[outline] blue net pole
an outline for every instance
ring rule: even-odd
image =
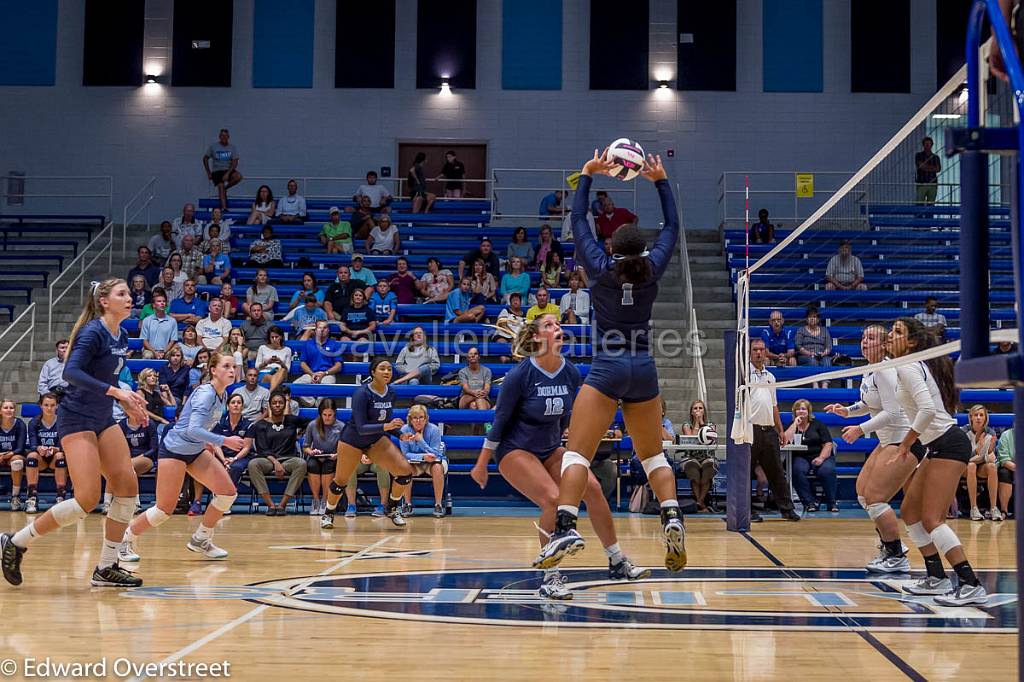
[[[732,439],[732,416],[736,412],[735,391],[738,379],[738,368],[736,364],[737,331],[728,329],[724,334],[726,391],[726,446],[727,488],[726,518],[727,530],[737,532],[750,530],[751,502],[751,487],[750,444],[735,444]]]

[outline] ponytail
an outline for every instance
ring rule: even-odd
[[[611,245],[614,263],[614,272],[620,283],[627,283],[639,285],[649,282],[653,278],[653,273],[646,247],[646,243],[640,230],[634,226],[627,226],[616,230],[611,239]]]
[[[103,310],[100,299],[109,296],[115,287],[119,284],[126,283],[125,279],[117,278],[109,278],[100,282],[94,282],[91,287],[90,295],[86,299],[83,309],[74,325],[68,340],[68,354],[73,348],[77,335],[81,328],[89,322],[102,316]]]
[[[524,324],[515,337],[512,343],[512,355],[515,360],[520,361],[526,358],[539,354],[543,349],[543,343],[535,340],[534,338],[540,331],[540,323],[543,318],[549,316],[556,317],[548,313],[549,314],[540,315],[533,320]]]
[[[959,407],[959,393],[955,384],[954,365],[948,354],[924,361],[934,380],[940,392],[944,408],[951,416],[955,416]],[[917,319],[910,317],[901,317],[896,320],[902,323],[907,331],[907,340],[914,343],[913,352],[921,351],[941,345],[938,336]]]

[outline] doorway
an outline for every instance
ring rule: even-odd
[[[444,164],[446,151],[454,151],[458,160],[465,165],[465,179],[470,180],[478,180],[487,178],[487,147],[486,143],[432,142],[398,142],[398,167],[395,174],[401,179],[400,186],[402,196],[408,196],[408,185],[406,178],[417,153],[424,152],[427,156],[424,169],[428,182],[428,190],[440,198],[444,196],[444,180],[436,181],[430,179],[439,175]],[[465,182],[463,192],[463,198],[486,198],[488,194],[487,184],[483,182]]]

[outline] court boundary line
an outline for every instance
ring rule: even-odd
[[[176,662],[259,615],[271,607],[271,604],[262,604],[187,645],[158,662],[158,667],[163,668]],[[310,577],[292,587],[289,591],[293,593],[306,587],[318,578],[329,575],[389,542],[395,536],[386,536],[356,553],[341,559],[333,565],[320,573]],[[141,682],[149,676],[138,676],[130,679],[129,682]]]

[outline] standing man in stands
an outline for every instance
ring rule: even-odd
[[[54,393],[62,398],[68,384],[63,379],[64,366],[68,345],[68,339],[60,339],[56,344],[56,356],[47,360],[43,365],[39,375],[37,389],[40,396],[50,393]]]
[[[229,131],[223,127],[219,132],[219,137],[217,142],[210,145],[203,157],[203,163],[207,176],[217,189],[222,211],[227,211],[227,190],[236,185],[242,180],[242,176],[237,169],[238,155],[236,147],[229,142]]]
[[[277,221],[290,224],[300,224],[305,221],[307,214],[307,208],[305,198],[297,193],[298,187],[296,179],[291,179],[287,184],[287,195],[279,200],[277,206]]]
[[[465,167],[463,163],[457,159],[454,149],[445,153],[446,161],[442,168],[441,174],[438,179],[446,179],[444,194],[445,198],[462,198],[464,184],[462,181],[465,175]]]
[[[788,444],[789,438],[783,428],[777,402],[774,376],[765,367],[766,355],[764,341],[758,338],[750,340],[750,389],[749,394],[750,416],[753,426],[753,443],[751,447],[751,467],[761,466],[766,476],[778,507],[783,518],[789,521],[799,521],[800,517],[795,513],[789,486],[782,463],[780,448]],[[762,521],[756,512],[752,512],[751,521]]]
[[[922,142],[922,151],[915,154],[916,176],[915,180],[916,186],[916,203],[932,205],[936,201],[937,189],[937,175],[941,170],[941,163],[939,157],[932,150],[934,142],[931,137],[926,136]]]

